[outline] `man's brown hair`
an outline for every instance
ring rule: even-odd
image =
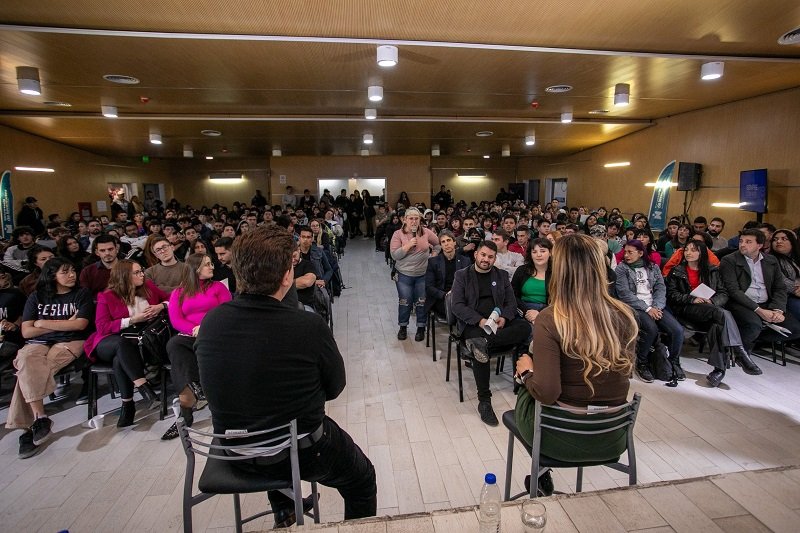
[[[283,277],[292,266],[292,253],[294,246],[294,240],[291,234],[284,228],[277,226],[263,226],[242,234],[236,239],[231,249],[231,267],[236,278],[238,291],[245,293],[267,295],[273,295],[278,291]]]

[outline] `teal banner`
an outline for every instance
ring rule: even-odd
[[[11,188],[11,172],[7,170],[2,173],[2,178],[0,178],[0,220],[2,224],[2,238],[6,240],[10,239],[14,228],[13,198]]]
[[[675,159],[664,167],[655,183],[648,219],[651,229],[657,231],[663,231],[666,227],[668,204],[672,180],[676,164]]]

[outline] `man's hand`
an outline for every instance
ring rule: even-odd
[[[760,308],[757,308],[755,311],[758,316],[764,321],[772,323],[774,315],[774,311]]]
[[[5,331],[14,331],[18,329],[18,326],[12,322],[4,319],[0,321],[0,329],[1,329]]]
[[[535,310],[528,310],[527,312],[526,310],[524,317],[528,322],[533,323],[537,317],[539,313],[539,311]]]
[[[783,311],[779,310],[775,309],[777,310],[773,310],[773,323],[780,323],[784,321],[785,317]]]
[[[712,303],[711,300],[697,297],[691,302],[694,304],[710,304]]]
[[[503,316],[499,317],[498,318],[496,321],[498,328],[498,329],[502,329],[506,323],[506,320]]]
[[[479,322],[478,326],[482,329],[483,329],[487,322],[487,319],[483,318],[479,321]]]
[[[663,317],[663,312],[659,309],[654,307],[650,307],[652,308],[647,312],[650,317],[655,320],[659,320]]]
[[[475,244],[471,242],[470,243],[465,245],[461,250],[465,252],[472,251],[475,249]],[[800,287],[797,289],[800,290]]]
[[[320,279],[318,279],[315,283],[317,287],[324,288],[325,286],[325,281]]]

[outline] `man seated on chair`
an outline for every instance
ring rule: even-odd
[[[479,403],[478,410],[482,421],[491,426],[498,426],[498,421],[491,404],[489,352],[495,349],[513,347],[525,343],[530,333],[530,328],[525,320],[515,320],[517,303],[507,273],[494,266],[497,252],[497,247],[494,242],[484,241],[475,253],[475,265],[455,272],[452,290],[452,311],[457,319],[458,331],[464,339],[473,356],[472,368],[476,383]],[[496,307],[500,310],[500,316],[496,319],[497,331],[493,334],[487,334],[483,329]]]
[[[279,226],[263,226],[240,235],[231,249],[231,265],[237,279],[238,297],[210,311],[203,320],[195,345],[201,382],[211,409],[214,432],[239,431],[258,431],[286,424],[296,418],[300,440],[299,460],[301,477],[337,489],[344,499],[344,518],[349,519],[376,515],[377,493],[375,470],[371,462],[347,433],[325,414],[325,402],[335,399],[344,390],[346,378],[344,363],[331,332],[320,315],[285,306],[282,301],[294,283],[292,260],[294,242],[291,234]],[[233,462],[238,467],[279,479],[290,479],[290,461],[288,457],[277,462],[268,458],[257,458],[247,462]],[[279,491],[270,491],[268,495],[278,527],[294,524],[293,502]]]
[[[497,246],[497,251],[495,263],[497,268],[506,272],[509,280],[512,278],[517,268],[525,262],[523,255],[509,250],[508,246],[510,241],[510,234],[503,229],[497,229],[492,236],[492,242]]]
[[[789,314],[785,314],[787,298],[787,292],[778,263],[774,256],[762,254],[761,250],[766,238],[760,229],[746,229],[739,236],[738,252],[727,255],[721,260],[720,269],[722,280],[729,298],[726,306],[733,316],[740,331],[743,346],[746,353],[751,353],[758,338],[766,327],[771,324],[787,329],[791,332],[785,337],[778,333],[773,334],[773,338],[788,341],[800,338],[800,323]],[[759,375],[763,373],[750,357],[737,357],[737,362],[748,375]]]
[[[440,317],[444,317],[446,313],[444,299],[446,294],[451,289],[456,271],[470,266],[472,262],[469,256],[458,253],[455,235],[449,230],[443,230],[439,235],[440,245],[442,249],[440,254],[429,258],[426,274],[425,283],[427,295],[425,305],[428,312],[432,310]]]

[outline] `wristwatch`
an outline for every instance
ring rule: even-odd
[[[529,376],[533,374],[532,370],[528,369],[527,369],[520,373],[518,377],[520,382],[524,384],[526,380]]]

